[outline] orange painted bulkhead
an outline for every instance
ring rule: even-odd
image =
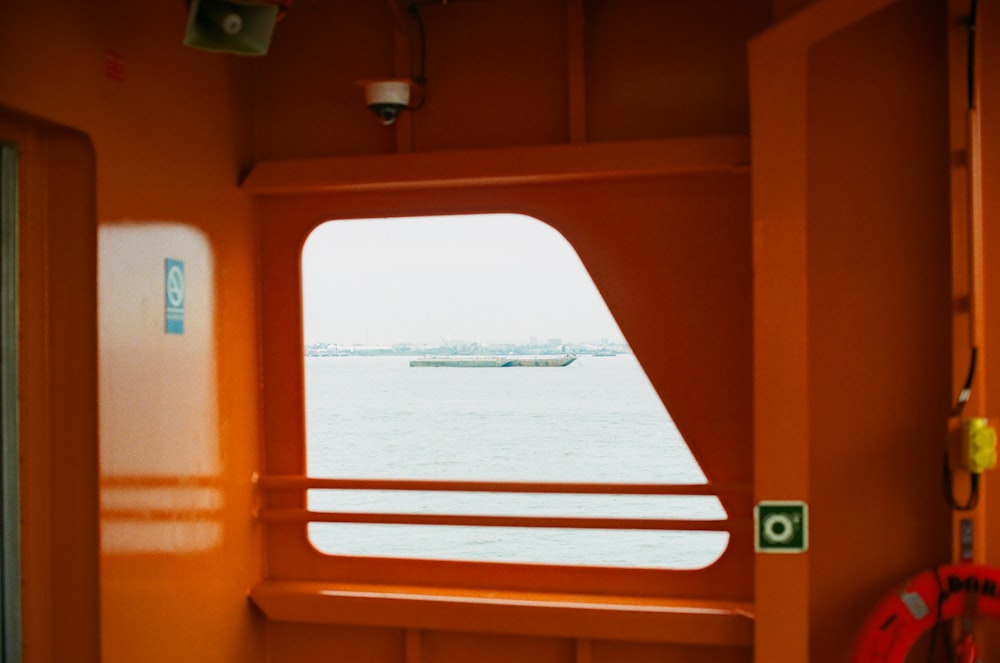
[[[952,558],[952,514],[940,491],[941,458],[967,362],[970,288],[963,244],[966,177],[964,4],[957,0],[675,1],[637,0],[462,0],[421,7],[427,38],[427,104],[385,128],[364,107],[358,80],[408,75],[415,57],[414,30],[389,1],[299,0],[277,24],[268,56],[247,59],[184,48],[185,2],[56,2],[0,6],[0,141],[14,143],[20,155],[22,564],[24,660],[255,662],[654,661],[844,661],[869,610],[900,581]],[[301,494],[260,489],[258,478],[305,472],[299,250],[310,229],[329,219],[517,211],[557,228],[577,250],[658,392],[727,508],[732,524],[730,547],[719,562],[701,571],[594,569],[330,557],[309,546],[303,523],[263,523],[259,508],[302,505]],[[994,355],[998,200],[1000,12],[983,1],[977,30],[982,159],[985,340],[973,407],[995,416],[1000,390],[985,387],[1000,368]],[[809,551],[798,555],[754,554],[752,504],[769,499],[805,499],[811,514]],[[188,297],[184,335],[163,334],[164,259],[184,260]],[[1000,565],[991,476],[985,475],[976,551],[984,563]]]
[[[92,304],[75,313],[54,311],[45,320],[51,334],[22,326],[24,382],[42,380],[92,402],[88,420],[64,408],[65,397],[22,400],[24,616],[25,660],[168,661],[191,656],[211,660],[264,661],[259,625],[245,598],[246,588],[260,573],[260,552],[250,517],[252,492],[248,479],[257,466],[255,296],[251,206],[236,184],[249,159],[250,79],[245,64],[174,47],[185,22],[184,3],[60,3],[46,7],[5,3],[0,22],[0,105],[82,133],[93,147],[90,163],[74,164],[90,195],[70,194],[54,180],[21,180],[33,196],[88,212],[100,225],[102,237],[71,214],[53,215],[45,242],[71,240],[73,245],[57,258],[26,264],[22,276],[22,312],[45,300],[62,305],[89,296]],[[186,258],[203,303],[179,347],[165,348],[162,332],[162,291],[150,292],[162,280],[164,257]],[[58,460],[74,449],[91,451],[92,464],[74,463],[74,471],[100,485],[100,499],[66,501],[67,483],[56,476],[36,475],[35,455]],[[82,526],[71,542],[32,528],[51,507],[36,493],[60,498],[59,518]],[[99,585],[61,580],[92,552],[99,553]],[[90,628],[73,636],[74,614],[31,598],[46,595],[86,607]],[[35,150],[7,133],[30,160],[58,169],[64,157],[44,147]],[[25,203],[21,221],[26,237],[40,228]],[[192,403],[186,393],[210,380],[204,403]],[[80,431],[73,436],[35,433],[56,424]],[[194,550],[184,549],[203,540],[204,520],[220,534]],[[99,328],[99,342],[83,347],[85,330]],[[74,366],[85,359],[95,365],[89,373]],[[38,568],[40,548],[53,565]],[[32,412],[43,402],[48,420]],[[117,59],[124,78],[114,78]],[[14,119],[30,128],[35,121]],[[85,578],[96,581],[96,567]]]

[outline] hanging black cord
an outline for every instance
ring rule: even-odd
[[[951,508],[958,511],[971,511],[978,505],[979,497],[979,473],[972,473],[970,479],[970,489],[969,496],[964,504],[959,503],[955,498],[948,450],[944,455],[942,471],[942,478],[945,494]],[[965,382],[952,411],[952,417],[960,417],[970,397],[977,366],[978,348],[972,347],[969,368]]]
[[[952,417],[959,417],[970,397],[977,366],[978,350],[977,346],[971,349],[970,362],[965,382],[964,383],[952,412]]]
[[[427,83],[425,70],[426,64],[426,39],[425,28],[419,10],[422,7],[430,5],[445,5],[449,4],[449,0],[415,0],[408,5],[407,10],[413,17],[418,31],[420,44],[419,69],[417,74],[411,76],[412,81],[423,89]],[[424,93],[416,106],[411,106],[408,110],[418,110],[423,106],[427,96]],[[452,2],[457,2],[460,0],[450,0]]]
[[[961,504],[954,498],[952,476],[949,461],[949,454],[946,452],[944,456],[942,477],[946,496],[950,506],[953,510],[965,512],[975,509],[978,504],[979,498],[979,473],[972,473],[970,477],[970,489],[969,496],[965,504]]]
[[[420,4],[415,3],[408,6],[408,12],[412,15],[417,26],[420,46],[419,63],[418,73],[411,76],[415,84],[421,88],[420,100],[415,106],[411,106],[408,110],[417,110],[423,107],[426,100],[426,94],[425,90],[426,82],[425,70],[426,62],[426,36],[423,22],[419,12],[419,8]]]

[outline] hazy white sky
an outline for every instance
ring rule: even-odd
[[[622,335],[574,250],[557,231],[533,218],[517,215],[464,216],[334,221],[318,227],[307,240],[303,253],[304,326],[306,344],[321,342],[344,344],[441,343],[441,339],[488,343],[503,342],[524,343],[534,336],[540,341],[555,337],[567,342],[598,342],[603,338],[620,342]]]

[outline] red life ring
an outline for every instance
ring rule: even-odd
[[[946,566],[924,572],[907,581],[903,586],[882,600],[864,624],[851,663],[903,663],[910,648],[920,635],[934,627],[937,623],[951,620],[964,614],[970,605],[975,605],[975,615],[1000,618],[1000,569],[986,566],[961,564]]]

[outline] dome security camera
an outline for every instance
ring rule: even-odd
[[[364,82],[366,104],[382,121],[384,125],[390,125],[395,122],[401,111],[409,108],[411,86],[409,81],[403,80],[383,80]]]

